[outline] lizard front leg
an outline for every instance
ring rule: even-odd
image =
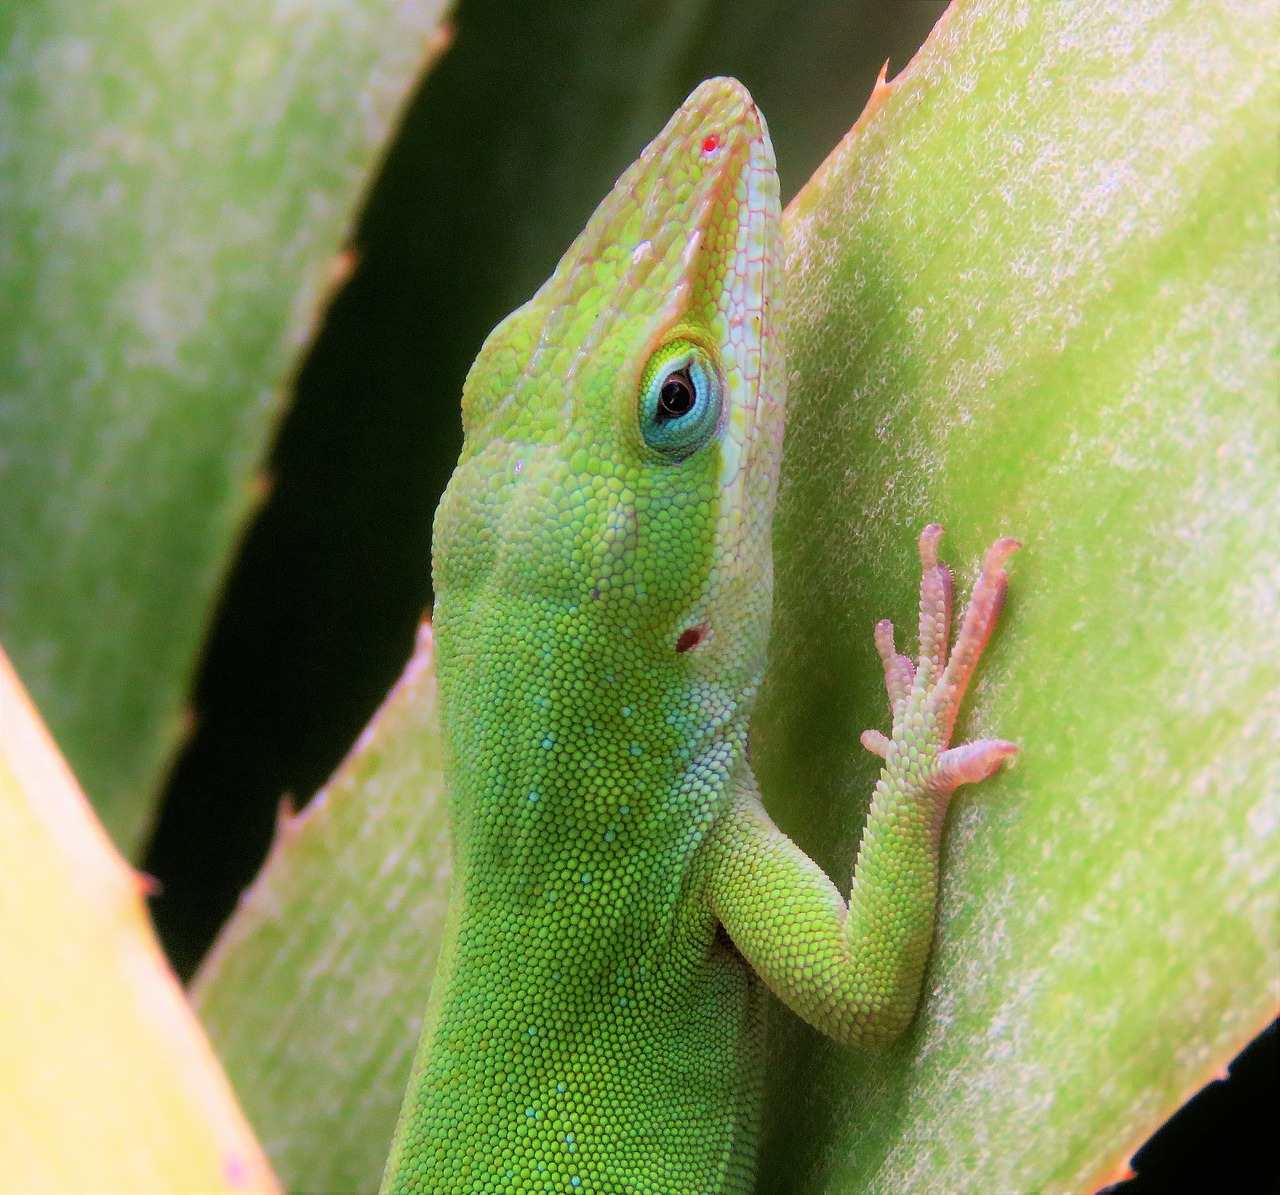
[[[885,620],[875,628],[893,717],[892,737],[867,730],[861,742],[885,760],[875,791],[847,902],[821,869],[772,823],[749,771],[710,844],[709,893],[713,910],[738,948],[769,987],[802,1018],[844,1044],[874,1044],[899,1035],[914,1015],[932,935],[938,880],[938,855],[943,819],[955,788],[989,777],[1017,747],[992,738],[950,748],[950,737],[968,684],[998,616],[1007,586],[1004,561],[1019,545],[1012,539],[998,540],[988,551],[954,648],[948,658],[952,584],[950,571],[936,559],[941,528],[932,524],[921,533],[920,653],[917,665],[895,651],[892,624]]]

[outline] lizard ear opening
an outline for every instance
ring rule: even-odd
[[[659,347],[650,358],[641,377],[638,408],[640,431],[645,443],[667,462],[677,463],[692,455],[711,441],[720,423],[723,387],[718,370],[707,351],[689,339],[674,339]]]

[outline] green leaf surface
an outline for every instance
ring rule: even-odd
[[[296,818],[283,811],[271,856],[193,984],[192,999],[281,1179],[290,1190],[346,1192],[376,1189],[399,1109],[429,988],[448,899],[449,847],[431,633],[424,623],[413,658],[376,717],[329,783]]]
[[[1279,305],[1271,271],[1277,246],[1277,2],[1258,0],[1229,18],[1210,5],[1037,5],[975,0],[955,6],[911,68],[885,92],[789,210],[792,408],[777,529],[778,594],[772,669],[752,734],[767,801],[782,825],[836,876],[848,875],[876,769],[856,736],[887,721],[871,627],[889,615],[910,638],[916,587],[915,535],[931,519],[951,528],[943,549],[965,588],[986,543],[1003,533],[1021,537],[1008,607],[959,732],[1012,737],[1024,752],[1004,775],[958,797],[947,844],[939,937],[922,1014],[904,1042],[872,1056],[838,1049],[776,1009],[760,1191],[1089,1191],[1111,1176],[1147,1134],[1258,1030],[1276,1004],[1279,778],[1274,752],[1280,688],[1280,403],[1276,402]],[[394,740],[412,720],[396,695],[326,794],[326,806],[279,849],[195,986],[203,1014],[282,1177],[299,1191],[341,1172],[361,1191],[375,1186],[393,1115],[393,1069],[406,1063],[439,928],[443,884],[437,793]],[[419,954],[382,913],[390,901],[419,926]],[[359,1124],[383,1144],[349,1144]],[[426,842],[416,879],[404,869]]]
[[[976,0],[954,5],[920,55],[792,205],[788,221],[792,379],[784,480],[776,524],[778,583],[771,675],[753,729],[763,788],[779,822],[836,875],[848,874],[874,771],[856,735],[888,724],[870,630],[885,615],[911,635],[917,529],[932,520],[952,529],[942,548],[966,585],[987,542],[1010,533],[1026,544],[1011,563],[1012,596],[960,734],[1006,736],[1023,747],[1015,766],[954,802],[937,939],[923,1011],[905,1042],[877,1057],[842,1051],[777,1009],[761,1189],[812,1192],[1087,1191],[1115,1173],[1132,1149],[1273,1016],[1280,965],[1280,764],[1280,457],[1277,113],[1280,109],[1280,4],[1032,5]]]
[[[353,210],[401,102],[428,54],[444,0],[328,0],[316,4],[76,0],[28,0],[0,6],[0,545],[0,637],[117,843],[134,852],[148,831],[158,781],[180,736],[186,686],[227,556],[254,501],[254,470],[271,430],[286,374],[310,329]]]

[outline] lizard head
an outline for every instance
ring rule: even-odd
[[[672,665],[749,690],[763,671],[772,589],[770,534],[783,431],[784,370],[780,336],[782,255],[777,174],[765,122],[741,83],[721,77],[699,86],[603,201],[543,287],[491,333],[469,374],[463,397],[465,449],[437,517],[434,551],[438,617],[456,600],[477,616],[476,604],[499,597],[573,611],[586,636],[626,634],[644,642],[647,654],[670,652]]]

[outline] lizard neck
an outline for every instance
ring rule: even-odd
[[[668,641],[637,617],[630,626],[588,598],[579,602],[490,590],[454,610],[444,602],[436,613],[441,691],[450,756],[451,807],[465,900],[473,900],[469,876],[484,877],[477,887],[486,901],[500,900],[526,927],[541,920],[551,929],[562,911],[591,909],[604,900],[597,928],[611,933],[641,910],[661,918],[677,897],[685,867],[729,792],[728,778],[744,754],[753,692],[699,677]]]

